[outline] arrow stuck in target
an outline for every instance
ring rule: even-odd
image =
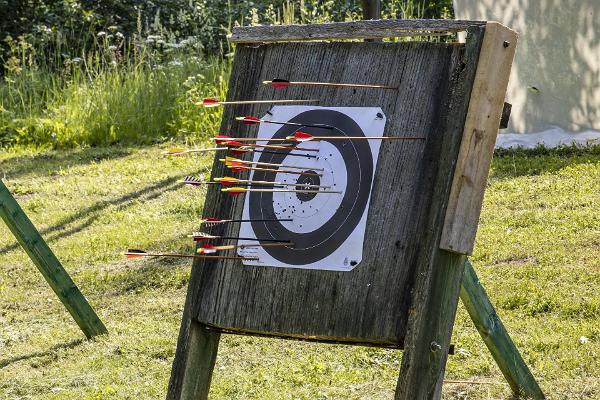
[[[257,124],[264,123],[282,125],[302,127],[311,127],[332,130],[336,128],[332,126],[325,124],[305,124],[293,122],[285,121],[286,122],[280,121],[275,121],[262,119],[252,116],[243,116],[239,117],[235,117],[236,120],[241,122],[245,124]],[[272,140],[284,141],[287,139],[269,139]]]
[[[232,185],[242,183],[262,185],[276,185],[287,186],[308,188],[315,189],[324,189],[331,188],[331,186],[305,184],[303,184],[265,181],[247,180],[240,179],[233,177],[221,177],[219,178],[214,178],[215,181],[220,182],[225,185]]]
[[[290,219],[275,219],[277,218],[269,219],[220,219],[211,217],[208,217],[200,220],[200,222],[206,226],[210,227],[222,224],[231,223],[236,223],[257,222],[290,222],[294,220]]]
[[[218,239],[227,240],[241,240],[254,241],[274,243],[284,243],[288,245],[294,245],[291,241],[287,240],[283,240],[260,238],[254,238],[232,237],[220,236],[212,235],[202,232],[197,231],[187,236],[193,238],[194,241],[205,241]]]
[[[132,259],[146,257],[157,257],[180,258],[209,259],[229,259],[252,260],[257,260],[257,257],[250,257],[228,256],[208,256],[204,255],[202,256],[185,254],[169,253],[155,253],[147,252],[143,250],[133,249],[128,249],[125,254],[128,259]]]
[[[255,244],[233,245],[227,245],[215,246],[208,244],[203,245],[203,246],[198,248],[197,251],[198,254],[213,254],[219,251],[228,250],[239,248],[241,249],[259,247],[289,247],[295,244],[286,242],[284,243],[271,243]]]
[[[262,189],[254,188],[234,187],[229,188],[224,188],[220,190],[233,196],[240,195],[244,193],[251,192],[279,193],[294,193],[317,194],[341,194],[341,191],[321,190],[315,190],[293,189]]]
[[[242,163],[233,162],[229,165],[225,165],[229,168],[234,172],[241,172],[246,170],[253,171],[273,172],[278,173],[293,174],[311,176],[318,176],[320,177],[324,175],[316,173],[310,172],[300,171],[276,169],[270,168],[264,168],[254,167],[248,166]]]
[[[227,105],[233,105],[256,104],[269,104],[302,103],[317,103],[321,100],[315,99],[309,99],[305,100],[301,99],[293,99],[271,100],[255,100],[225,101],[221,101],[215,98],[205,98],[202,102],[194,103],[197,105],[201,105],[205,107],[205,108],[209,108]]]
[[[298,142],[302,142],[324,140],[424,140],[424,137],[392,136],[315,136],[305,132],[297,131],[293,135],[285,137],[288,140],[294,140]]]
[[[291,81],[283,79],[279,79],[275,78],[277,79],[263,81],[263,84],[272,86],[274,88],[286,88],[290,86],[322,86],[339,87],[362,88],[390,89],[398,90],[398,86],[393,86],[370,84],[341,83],[320,82],[298,81]]]
[[[233,138],[229,136],[225,135],[218,135],[212,140],[215,140],[217,144],[222,145],[241,147],[266,148],[271,149],[292,150],[312,152],[318,152],[318,149],[312,149],[306,148],[292,147],[292,144],[268,145],[248,144],[244,144],[240,141],[271,141],[271,139],[249,138]],[[286,139],[276,140],[279,141],[286,141]]]
[[[219,161],[224,162],[227,166],[237,163],[260,166],[277,167],[306,170],[320,171],[324,171],[324,168],[316,168],[304,166],[287,165],[275,163],[260,162],[254,161],[248,161],[235,158],[231,157],[227,157],[224,159],[219,159]]]

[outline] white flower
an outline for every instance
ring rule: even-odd
[[[100,37],[106,36],[106,32],[102,31],[100,32],[98,32],[97,36]]]

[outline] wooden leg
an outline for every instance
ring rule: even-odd
[[[69,312],[87,338],[107,333],[107,329],[69,275],[20,206],[0,179],[0,216],[14,235],[19,243],[31,259],[57,296]]]
[[[217,355],[220,333],[196,321],[191,321],[186,326],[182,325],[177,351],[174,362],[169,391],[167,395],[167,400],[203,400],[208,398],[212,374]],[[186,316],[184,312],[184,321]]]
[[[437,250],[434,256],[428,277],[422,276],[421,282],[417,282],[413,303],[426,303],[418,304],[419,314],[415,310],[416,304],[409,309],[409,326],[412,326],[405,339],[401,369],[395,396],[395,400],[439,399],[441,395],[441,384],[443,379],[450,342],[451,334],[456,312],[465,256],[441,250]],[[429,289],[429,293],[424,292]]]
[[[545,399],[544,395],[506,330],[489,299],[485,290],[479,281],[470,262],[466,261],[464,267],[464,272],[460,297],[463,303],[481,336],[511,388],[516,396],[521,394],[534,399]]]

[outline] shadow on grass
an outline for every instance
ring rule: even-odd
[[[179,182],[185,175],[181,175],[163,179],[157,182],[140,189],[110,200],[102,200],[71,215],[62,219],[56,224],[40,231],[40,233],[48,243],[74,234],[80,232],[90,226],[93,222],[99,218],[103,210],[109,207],[115,207],[119,210],[125,209],[130,206],[133,200],[149,201],[158,197],[167,190],[171,190],[180,185]],[[11,251],[16,249],[20,246],[16,243],[0,248],[0,253]],[[70,224],[78,222],[75,226],[67,228]]]
[[[65,349],[72,349],[84,343],[86,341],[83,339],[79,339],[71,341],[64,343],[60,343],[49,348],[49,349],[41,351],[33,352],[29,354],[17,356],[5,359],[0,360],[0,369],[4,368],[16,362],[42,357],[48,356],[55,355],[58,350]]]
[[[541,146],[537,148],[528,150],[522,149],[509,150],[501,149],[495,149],[490,178],[501,179],[523,176],[533,176],[556,172],[566,167],[580,164],[600,162],[600,145],[583,148],[573,146],[569,146],[551,149]]]
[[[128,156],[132,153],[129,149],[117,147],[106,147],[104,148],[91,148],[72,150],[65,150],[59,151],[51,150],[31,155],[22,155],[9,158],[4,160],[0,160],[0,177],[8,179],[15,179],[29,174],[38,175],[46,175],[60,168],[85,165],[106,160],[112,160]]]

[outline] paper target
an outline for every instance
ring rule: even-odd
[[[372,185],[380,148],[381,140],[324,139],[297,143],[289,150],[280,150],[279,154],[255,153],[253,161],[302,167],[295,170],[304,174],[293,174],[282,172],[291,168],[280,167],[273,171],[252,171],[251,180],[322,186],[324,190],[336,191],[341,193],[312,193],[250,192],[245,195],[242,219],[258,220],[273,219],[292,219],[288,221],[255,222],[243,224],[240,229],[240,237],[290,240],[294,246],[246,248],[237,251],[240,256],[256,256],[258,260],[244,261],[244,265],[252,265],[344,271],[353,270],[362,260],[362,252]],[[304,126],[261,123],[257,137],[271,139],[284,138],[300,131],[316,136],[383,136],[386,118],[381,109],[373,107],[340,107],[274,106],[263,120],[300,123]],[[295,148],[318,148],[318,152],[301,152]],[[313,158],[289,156],[290,152],[296,154],[302,153]],[[252,243],[245,241],[239,241],[240,245]],[[281,144],[276,140],[267,144]]]

